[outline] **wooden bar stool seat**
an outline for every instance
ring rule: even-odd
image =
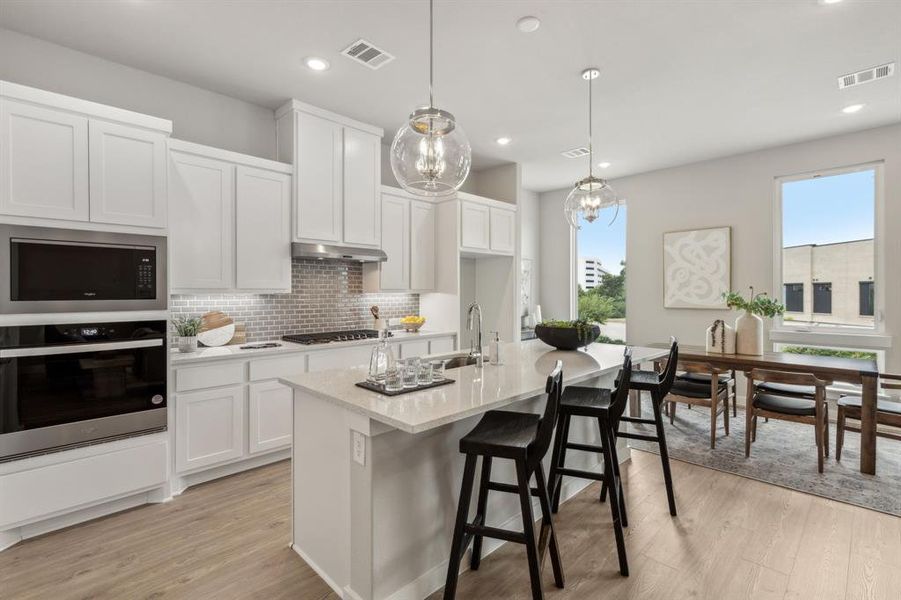
[[[533,600],[541,600],[543,596],[540,572],[549,549],[556,587],[564,588],[564,577],[552,517],[547,483],[542,462],[550,446],[559,413],[562,384],[562,361],[557,361],[554,369],[547,380],[543,415],[505,411],[487,411],[473,430],[460,440],[460,450],[466,457],[444,593],[445,600],[455,599],[460,564],[467,548],[473,544],[470,566],[474,571],[479,569],[483,538],[487,537],[526,545],[532,596]],[[487,526],[487,498],[490,491],[515,494],[519,496],[523,527],[522,532]],[[490,481],[492,462],[496,458],[514,460],[518,483],[510,484]],[[468,521],[471,498],[475,480],[476,462],[481,457],[482,465],[476,513],[473,522]],[[532,496],[538,496],[542,516],[539,538],[536,542],[532,504]],[[530,486],[533,475],[537,486]]]
[[[628,525],[616,448],[616,433],[619,421],[627,405],[631,375],[631,348],[626,348],[623,366],[615,393],[611,394],[611,390],[582,386],[569,386],[564,390],[561,400],[560,412],[551,463],[550,480],[552,511],[556,513],[559,509],[563,476],[602,481],[600,500],[604,502],[607,489],[610,493],[610,504],[621,574],[628,577],[628,566],[623,529]],[[587,417],[596,420],[599,429],[600,445],[574,443],[569,441],[570,424],[573,417]],[[567,449],[602,454],[604,463],[603,474],[565,467]]]

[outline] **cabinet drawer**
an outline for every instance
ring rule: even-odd
[[[445,338],[435,338],[430,341],[430,354],[442,354],[449,353],[454,351],[454,337],[447,337]]]
[[[310,372],[359,366],[368,365],[372,350],[373,344],[362,346],[356,346],[338,349],[310,352],[308,360],[308,368]]]
[[[250,361],[250,380],[255,381],[289,376],[294,374],[306,372],[307,354],[294,354],[277,358],[261,359]]]
[[[176,369],[176,391],[180,392],[193,390],[239,384],[244,382],[245,362],[224,362],[219,364],[191,367],[185,367]]]
[[[167,442],[159,441],[154,443],[0,476],[0,529],[21,524],[90,505],[104,500],[150,489],[165,483],[167,479]]]
[[[429,354],[429,340],[415,340],[413,341],[403,342],[399,344],[400,348],[400,357],[404,359],[425,356]]]

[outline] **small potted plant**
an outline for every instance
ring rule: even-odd
[[[763,354],[763,318],[771,318],[784,313],[785,307],[779,302],[767,296],[765,292],[755,294],[753,285],[750,289],[750,297],[747,299],[739,293],[732,291],[722,294],[729,309],[745,311],[736,320],[735,324],[736,346],[736,353],[741,354],[759,355]]]
[[[600,326],[596,323],[583,320],[566,321],[562,320],[547,320],[535,326],[535,334],[543,342],[560,350],[575,350],[581,347],[586,347],[596,341],[600,334]]]
[[[178,343],[178,348],[180,352],[186,353],[195,352],[198,346],[197,337],[201,324],[201,319],[196,317],[179,317],[174,320],[173,324],[176,334],[179,338]]]

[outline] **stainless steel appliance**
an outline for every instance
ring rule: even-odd
[[[365,329],[363,330],[350,330],[302,334],[284,335],[281,340],[306,345],[323,344],[327,343],[371,339],[378,339],[378,331],[373,329]],[[391,336],[390,331],[387,335]]]
[[[166,237],[8,225],[0,225],[0,313],[8,314],[140,310],[165,310],[167,306],[166,261]]]
[[[0,327],[0,461],[107,439],[166,429],[167,361],[166,320],[152,321],[13,326]]]
[[[292,247],[292,256],[296,258],[313,258],[322,260],[326,259],[349,260],[363,262],[387,262],[387,254],[381,249],[372,249],[347,246],[309,243],[293,242]]]

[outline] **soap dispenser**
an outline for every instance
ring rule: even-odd
[[[489,362],[492,366],[501,364],[499,332],[489,332],[494,335],[490,340],[489,345]]]

